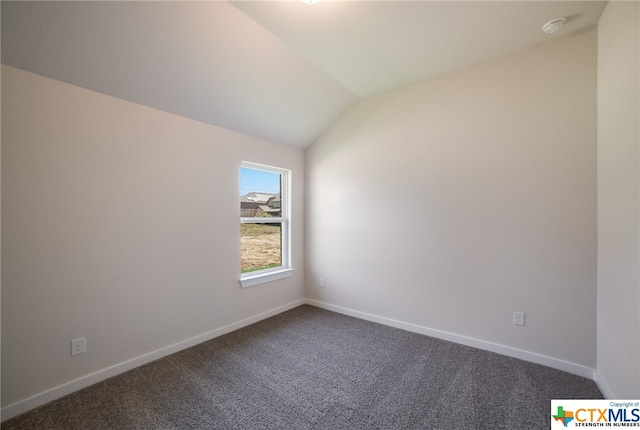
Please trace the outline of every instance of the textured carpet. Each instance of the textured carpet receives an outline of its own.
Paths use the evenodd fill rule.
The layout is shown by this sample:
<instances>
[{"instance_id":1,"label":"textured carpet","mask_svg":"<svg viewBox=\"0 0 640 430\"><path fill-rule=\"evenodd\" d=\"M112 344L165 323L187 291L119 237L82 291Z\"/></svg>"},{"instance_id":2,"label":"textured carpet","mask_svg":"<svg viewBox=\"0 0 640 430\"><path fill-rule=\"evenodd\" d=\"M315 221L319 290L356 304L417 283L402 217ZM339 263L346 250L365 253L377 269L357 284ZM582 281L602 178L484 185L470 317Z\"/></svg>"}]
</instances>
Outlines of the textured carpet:
<instances>
[{"instance_id":1,"label":"textured carpet","mask_svg":"<svg viewBox=\"0 0 640 430\"><path fill-rule=\"evenodd\" d=\"M548 429L550 425L550 399L603 398L593 381L543 366L353 318L305 305L242 329L156 361L94 385L7 421L0 426L3 430L26 429L244 429Z\"/></svg>"}]
</instances>

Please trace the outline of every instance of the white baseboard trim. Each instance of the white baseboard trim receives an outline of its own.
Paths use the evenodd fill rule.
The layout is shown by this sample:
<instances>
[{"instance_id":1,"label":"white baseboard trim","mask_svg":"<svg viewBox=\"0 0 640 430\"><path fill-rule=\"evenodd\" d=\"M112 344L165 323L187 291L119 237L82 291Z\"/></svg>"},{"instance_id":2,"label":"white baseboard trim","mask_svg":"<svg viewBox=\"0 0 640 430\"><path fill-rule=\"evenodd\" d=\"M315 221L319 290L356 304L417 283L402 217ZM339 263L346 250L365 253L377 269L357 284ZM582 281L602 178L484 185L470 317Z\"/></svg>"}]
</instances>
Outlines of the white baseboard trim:
<instances>
[{"instance_id":1,"label":"white baseboard trim","mask_svg":"<svg viewBox=\"0 0 640 430\"><path fill-rule=\"evenodd\" d=\"M598 370L596 369L594 372L594 381L606 399L614 399L618 398L613 394L613 392L608 385Z\"/></svg>"},{"instance_id":2,"label":"white baseboard trim","mask_svg":"<svg viewBox=\"0 0 640 430\"><path fill-rule=\"evenodd\" d=\"M574 363L539 354L503 345L460 335L379 316L372 314L330 304L311 299L306 299L307 304L346 315L417 333L492 352L550 367L594 380L594 369Z\"/></svg>"},{"instance_id":3,"label":"white baseboard trim","mask_svg":"<svg viewBox=\"0 0 640 430\"><path fill-rule=\"evenodd\" d=\"M300 299L236 322L159 349L81 377L4 407L0 411L1 420L4 421L61 397L127 371L188 348L263 320L299 306L306 303L305 299Z\"/></svg>"}]
</instances>

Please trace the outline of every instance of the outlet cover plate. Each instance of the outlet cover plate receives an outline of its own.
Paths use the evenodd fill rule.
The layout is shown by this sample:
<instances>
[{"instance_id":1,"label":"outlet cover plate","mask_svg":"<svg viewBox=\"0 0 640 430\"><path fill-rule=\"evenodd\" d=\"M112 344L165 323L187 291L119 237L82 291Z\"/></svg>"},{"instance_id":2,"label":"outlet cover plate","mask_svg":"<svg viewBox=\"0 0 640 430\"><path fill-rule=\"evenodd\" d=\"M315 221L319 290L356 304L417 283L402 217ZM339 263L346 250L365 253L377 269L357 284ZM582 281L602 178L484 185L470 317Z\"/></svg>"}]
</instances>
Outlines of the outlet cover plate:
<instances>
[{"instance_id":1,"label":"outlet cover plate","mask_svg":"<svg viewBox=\"0 0 640 430\"><path fill-rule=\"evenodd\" d=\"M513 324L515 325L524 326L525 324L525 314L522 312L517 312L517 311L513 313Z\"/></svg>"},{"instance_id":2,"label":"outlet cover plate","mask_svg":"<svg viewBox=\"0 0 640 430\"><path fill-rule=\"evenodd\" d=\"M86 351L86 340L83 336L82 338L75 339L71 341L71 355L73 356L85 353Z\"/></svg>"}]
</instances>

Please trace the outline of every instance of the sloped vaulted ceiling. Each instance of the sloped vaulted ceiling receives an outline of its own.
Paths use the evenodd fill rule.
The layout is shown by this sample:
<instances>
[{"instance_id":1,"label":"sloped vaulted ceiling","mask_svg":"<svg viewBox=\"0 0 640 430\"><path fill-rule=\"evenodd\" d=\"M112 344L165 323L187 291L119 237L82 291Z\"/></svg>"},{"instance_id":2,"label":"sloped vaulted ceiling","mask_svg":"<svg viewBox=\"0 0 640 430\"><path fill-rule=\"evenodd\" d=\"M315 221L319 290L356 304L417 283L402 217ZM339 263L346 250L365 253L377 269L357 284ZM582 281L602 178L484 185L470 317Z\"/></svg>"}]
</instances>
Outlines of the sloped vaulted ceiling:
<instances>
[{"instance_id":1,"label":"sloped vaulted ceiling","mask_svg":"<svg viewBox=\"0 0 640 430\"><path fill-rule=\"evenodd\" d=\"M333 121L356 98L348 90L304 59L296 55L293 50L266 29L226 2L2 2L2 57L3 63L114 96L209 123L291 145L304 146Z\"/></svg>"},{"instance_id":2,"label":"sloped vaulted ceiling","mask_svg":"<svg viewBox=\"0 0 640 430\"><path fill-rule=\"evenodd\" d=\"M456 1L324 1L311 5L295 1L228 2L224 1L198 2L2 2L2 63L149 106L266 139L303 148L312 143L351 103L362 97L472 64L595 25L606 3L595 1L462 2ZM567 16L567 24L554 36L545 35L540 28L549 18Z\"/></svg>"}]
</instances>

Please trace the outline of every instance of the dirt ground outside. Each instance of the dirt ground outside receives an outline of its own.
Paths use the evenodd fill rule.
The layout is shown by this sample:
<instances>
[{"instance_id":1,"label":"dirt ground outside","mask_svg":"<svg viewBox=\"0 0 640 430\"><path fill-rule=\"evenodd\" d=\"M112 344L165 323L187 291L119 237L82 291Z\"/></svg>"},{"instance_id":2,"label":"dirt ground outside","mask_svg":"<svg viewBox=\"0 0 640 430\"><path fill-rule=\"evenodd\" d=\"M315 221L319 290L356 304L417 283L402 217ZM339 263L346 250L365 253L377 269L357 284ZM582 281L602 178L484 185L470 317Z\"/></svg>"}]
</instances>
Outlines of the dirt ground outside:
<instances>
[{"instance_id":1,"label":"dirt ground outside","mask_svg":"<svg viewBox=\"0 0 640 430\"><path fill-rule=\"evenodd\" d=\"M278 225L256 224L241 224L241 273L273 267L282 266L281 257L281 227Z\"/></svg>"}]
</instances>

